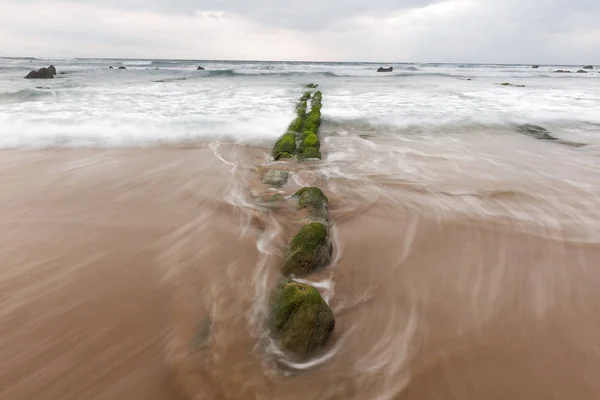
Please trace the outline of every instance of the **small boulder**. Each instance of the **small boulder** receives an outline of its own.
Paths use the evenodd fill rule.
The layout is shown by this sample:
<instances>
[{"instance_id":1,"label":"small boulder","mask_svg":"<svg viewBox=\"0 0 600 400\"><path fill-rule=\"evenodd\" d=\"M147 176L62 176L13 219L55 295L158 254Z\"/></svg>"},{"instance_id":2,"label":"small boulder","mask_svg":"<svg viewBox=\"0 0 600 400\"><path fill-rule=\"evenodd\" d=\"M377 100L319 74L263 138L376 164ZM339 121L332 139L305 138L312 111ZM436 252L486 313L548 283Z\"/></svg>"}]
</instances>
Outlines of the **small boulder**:
<instances>
[{"instance_id":1,"label":"small boulder","mask_svg":"<svg viewBox=\"0 0 600 400\"><path fill-rule=\"evenodd\" d=\"M327 228L322 222L312 222L303 226L297 235L292 239L288 253L282 271L283 276L296 275L303 275L325 267L330 263L333 251L333 247L328 235Z\"/></svg>"},{"instance_id":2,"label":"small boulder","mask_svg":"<svg viewBox=\"0 0 600 400\"><path fill-rule=\"evenodd\" d=\"M48 71L53 75L57 75L57 73L56 68L52 65L51 64L48 68Z\"/></svg>"},{"instance_id":3,"label":"small boulder","mask_svg":"<svg viewBox=\"0 0 600 400\"><path fill-rule=\"evenodd\" d=\"M516 85L506 82L504 82L499 85L506 86L520 87L522 88L526 86L524 85Z\"/></svg>"},{"instance_id":4,"label":"small boulder","mask_svg":"<svg viewBox=\"0 0 600 400\"><path fill-rule=\"evenodd\" d=\"M539 67L539 65L534 65L530 68L534 69L538 69Z\"/></svg>"},{"instance_id":5,"label":"small boulder","mask_svg":"<svg viewBox=\"0 0 600 400\"><path fill-rule=\"evenodd\" d=\"M285 201L285 198L282 194L278 193L277 193L272 196L271 197L268 201L270 202L274 202Z\"/></svg>"},{"instance_id":6,"label":"small boulder","mask_svg":"<svg viewBox=\"0 0 600 400\"><path fill-rule=\"evenodd\" d=\"M378 72L393 72L393 67L383 68L385 67L379 67L377 71Z\"/></svg>"},{"instance_id":7,"label":"small boulder","mask_svg":"<svg viewBox=\"0 0 600 400\"><path fill-rule=\"evenodd\" d=\"M128 69L124 66L119 66L118 69L121 70L125 70Z\"/></svg>"},{"instance_id":8,"label":"small boulder","mask_svg":"<svg viewBox=\"0 0 600 400\"><path fill-rule=\"evenodd\" d=\"M282 349L301 359L305 359L314 354L326 344L335 327L335 318L332 310L323 299L317 289L309 285L285 279L279 284L273 297L271 313L271 333Z\"/></svg>"},{"instance_id":9,"label":"small boulder","mask_svg":"<svg viewBox=\"0 0 600 400\"><path fill-rule=\"evenodd\" d=\"M114 69L113 66L109 66L109 69Z\"/></svg>"},{"instance_id":10,"label":"small boulder","mask_svg":"<svg viewBox=\"0 0 600 400\"><path fill-rule=\"evenodd\" d=\"M558 69L560 70L556 70L553 72L558 73L571 73L571 71L569 70L562 70Z\"/></svg>"},{"instance_id":11,"label":"small boulder","mask_svg":"<svg viewBox=\"0 0 600 400\"><path fill-rule=\"evenodd\" d=\"M321 189L316 187L305 187L295 192L294 197L298 199L298 209L306 209L311 217L326 220L328 219L328 199Z\"/></svg>"},{"instance_id":12,"label":"small boulder","mask_svg":"<svg viewBox=\"0 0 600 400\"><path fill-rule=\"evenodd\" d=\"M313 88L313 89L318 87L318 84L310 83L306 85L305 84L305 88Z\"/></svg>"},{"instance_id":13,"label":"small boulder","mask_svg":"<svg viewBox=\"0 0 600 400\"><path fill-rule=\"evenodd\" d=\"M594 69L593 65L586 65L588 66L584 66L583 69Z\"/></svg>"},{"instance_id":14,"label":"small boulder","mask_svg":"<svg viewBox=\"0 0 600 400\"><path fill-rule=\"evenodd\" d=\"M201 66L199 66L198 65L197 70L205 70L205 68Z\"/></svg>"},{"instance_id":15,"label":"small boulder","mask_svg":"<svg viewBox=\"0 0 600 400\"><path fill-rule=\"evenodd\" d=\"M578 70L577 73L586 73L588 72L582 69L580 70Z\"/></svg>"},{"instance_id":16,"label":"small boulder","mask_svg":"<svg viewBox=\"0 0 600 400\"><path fill-rule=\"evenodd\" d=\"M271 185L277 187L281 187L287 183L289 176L288 172L276 170L269 170L264 176L262 181L264 185L265 184Z\"/></svg>"},{"instance_id":17,"label":"small boulder","mask_svg":"<svg viewBox=\"0 0 600 400\"><path fill-rule=\"evenodd\" d=\"M38 70L29 72L25 77L25 79L53 79L55 74L54 74L47 68L41 68Z\"/></svg>"}]
</instances>

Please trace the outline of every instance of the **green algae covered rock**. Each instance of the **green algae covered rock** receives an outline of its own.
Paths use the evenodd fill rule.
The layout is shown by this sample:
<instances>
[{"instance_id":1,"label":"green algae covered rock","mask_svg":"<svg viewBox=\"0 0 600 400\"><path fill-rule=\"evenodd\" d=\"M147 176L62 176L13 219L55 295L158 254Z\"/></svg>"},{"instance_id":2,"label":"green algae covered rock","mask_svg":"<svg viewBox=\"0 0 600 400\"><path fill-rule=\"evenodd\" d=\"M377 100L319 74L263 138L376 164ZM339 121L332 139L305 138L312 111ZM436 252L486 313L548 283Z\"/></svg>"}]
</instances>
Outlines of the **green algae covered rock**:
<instances>
[{"instance_id":1,"label":"green algae covered rock","mask_svg":"<svg viewBox=\"0 0 600 400\"><path fill-rule=\"evenodd\" d=\"M277 153L274 157L275 160L279 160L284 159L293 158L293 155L287 152L279 152L281 153Z\"/></svg>"},{"instance_id":2,"label":"green algae covered rock","mask_svg":"<svg viewBox=\"0 0 600 400\"><path fill-rule=\"evenodd\" d=\"M307 102L311 97L311 92L308 91L303 94L304 95L300 98L300 102Z\"/></svg>"},{"instance_id":3,"label":"green algae covered rock","mask_svg":"<svg viewBox=\"0 0 600 400\"><path fill-rule=\"evenodd\" d=\"M306 115L307 107L307 102L305 101L298 105L296 109L298 118L300 118L304 119Z\"/></svg>"},{"instance_id":4,"label":"green algae covered rock","mask_svg":"<svg viewBox=\"0 0 600 400\"><path fill-rule=\"evenodd\" d=\"M321 189L316 187L305 187L295 192L294 197L298 199L298 209L307 209L311 217L327 220L328 218L328 199Z\"/></svg>"},{"instance_id":5,"label":"green algae covered rock","mask_svg":"<svg viewBox=\"0 0 600 400\"><path fill-rule=\"evenodd\" d=\"M298 154L297 156L298 160L315 159L319 159L323 158L319 150L313 147L308 147L304 148L303 152Z\"/></svg>"},{"instance_id":6,"label":"green algae covered rock","mask_svg":"<svg viewBox=\"0 0 600 400\"><path fill-rule=\"evenodd\" d=\"M292 154L296 151L296 139L294 134L288 133L279 138L275 144L272 153L273 156L277 157L278 154L285 152Z\"/></svg>"},{"instance_id":7,"label":"green algae covered rock","mask_svg":"<svg viewBox=\"0 0 600 400\"><path fill-rule=\"evenodd\" d=\"M268 202L272 202L285 201L285 197L281 194L277 193L272 196L271 197L268 201Z\"/></svg>"},{"instance_id":8,"label":"green algae covered rock","mask_svg":"<svg viewBox=\"0 0 600 400\"><path fill-rule=\"evenodd\" d=\"M312 133L305 135L301 135L301 139L297 145L297 153L303 153L305 149L309 147L313 147L317 149L318 151L320 148L320 142L317 135L313 133Z\"/></svg>"},{"instance_id":9,"label":"green algae covered rock","mask_svg":"<svg viewBox=\"0 0 600 400\"><path fill-rule=\"evenodd\" d=\"M309 285L285 279L281 282L276 291L273 301L271 319L271 333L283 349L299 358L305 359L312 355L325 345L335 326L335 318L331 309L323 299L317 289Z\"/></svg>"},{"instance_id":10,"label":"green algae covered rock","mask_svg":"<svg viewBox=\"0 0 600 400\"><path fill-rule=\"evenodd\" d=\"M331 260L333 249L332 244L329 238L326 226L320 222L311 222L302 227L298 234L292 239L288 253L282 271L283 276L296 275L303 275L322 268L328 265Z\"/></svg>"},{"instance_id":11,"label":"green algae covered rock","mask_svg":"<svg viewBox=\"0 0 600 400\"><path fill-rule=\"evenodd\" d=\"M311 111L307 116L305 120L302 128L303 132L303 136L305 137L311 134L317 134L320 124L321 120L321 116L320 112L315 112Z\"/></svg>"},{"instance_id":12,"label":"green algae covered rock","mask_svg":"<svg viewBox=\"0 0 600 400\"><path fill-rule=\"evenodd\" d=\"M288 132L300 132L301 128L302 130L303 122L303 118L299 117L295 119L294 119L288 128Z\"/></svg>"}]
</instances>

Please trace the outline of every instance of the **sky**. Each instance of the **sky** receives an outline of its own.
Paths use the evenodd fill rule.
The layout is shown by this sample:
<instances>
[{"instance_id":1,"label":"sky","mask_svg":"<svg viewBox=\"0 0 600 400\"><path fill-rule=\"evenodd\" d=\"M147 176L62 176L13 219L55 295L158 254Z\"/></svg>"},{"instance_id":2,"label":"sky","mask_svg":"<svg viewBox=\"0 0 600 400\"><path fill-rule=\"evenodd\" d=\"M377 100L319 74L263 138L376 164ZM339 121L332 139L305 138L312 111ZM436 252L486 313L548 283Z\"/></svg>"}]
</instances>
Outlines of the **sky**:
<instances>
[{"instance_id":1,"label":"sky","mask_svg":"<svg viewBox=\"0 0 600 400\"><path fill-rule=\"evenodd\" d=\"M600 0L304 0L300 1L270 0L0 0L0 56L151 58L249 60L414 62L449 62L563 64L600 64Z\"/></svg>"}]
</instances>

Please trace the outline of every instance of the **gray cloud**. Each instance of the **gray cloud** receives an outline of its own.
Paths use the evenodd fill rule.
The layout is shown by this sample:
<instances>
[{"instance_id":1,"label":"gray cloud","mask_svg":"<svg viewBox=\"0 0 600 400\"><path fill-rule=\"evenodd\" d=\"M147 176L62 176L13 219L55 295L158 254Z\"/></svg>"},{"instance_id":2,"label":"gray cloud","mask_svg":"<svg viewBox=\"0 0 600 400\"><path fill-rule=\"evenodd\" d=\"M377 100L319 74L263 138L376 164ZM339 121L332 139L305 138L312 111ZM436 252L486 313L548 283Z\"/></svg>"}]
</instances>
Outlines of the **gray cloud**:
<instances>
[{"instance_id":1,"label":"gray cloud","mask_svg":"<svg viewBox=\"0 0 600 400\"><path fill-rule=\"evenodd\" d=\"M0 0L0 54L43 54L51 56L60 51L68 51L68 55L197 58L247 58L260 59L400 61L449 62L600 63L600 0L556 0L552 2L537 0L384 0L369 2L362 0L306 0L286 3L274 0L62 0L56 1L34 0Z\"/></svg>"}]
</instances>

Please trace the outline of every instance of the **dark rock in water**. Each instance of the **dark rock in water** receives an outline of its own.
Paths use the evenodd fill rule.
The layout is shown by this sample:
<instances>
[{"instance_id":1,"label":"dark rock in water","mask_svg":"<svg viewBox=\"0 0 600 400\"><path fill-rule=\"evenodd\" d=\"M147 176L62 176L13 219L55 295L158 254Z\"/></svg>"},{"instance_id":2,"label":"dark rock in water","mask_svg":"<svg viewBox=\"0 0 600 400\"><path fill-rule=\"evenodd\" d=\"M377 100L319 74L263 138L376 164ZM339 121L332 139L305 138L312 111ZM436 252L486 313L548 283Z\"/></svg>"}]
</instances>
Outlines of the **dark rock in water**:
<instances>
[{"instance_id":1,"label":"dark rock in water","mask_svg":"<svg viewBox=\"0 0 600 400\"><path fill-rule=\"evenodd\" d=\"M279 284L273 299L271 314L271 333L283 349L299 358L304 359L312 355L325 345L335 326L335 318L331 309L323 299L317 289L307 284L292 281L286 279Z\"/></svg>"},{"instance_id":2,"label":"dark rock in water","mask_svg":"<svg viewBox=\"0 0 600 400\"><path fill-rule=\"evenodd\" d=\"M205 70L205 68L201 66L199 66L198 65L197 70Z\"/></svg>"},{"instance_id":3,"label":"dark rock in water","mask_svg":"<svg viewBox=\"0 0 600 400\"><path fill-rule=\"evenodd\" d=\"M569 70L556 70L553 72L558 73L571 73L571 71Z\"/></svg>"},{"instance_id":4,"label":"dark rock in water","mask_svg":"<svg viewBox=\"0 0 600 400\"><path fill-rule=\"evenodd\" d=\"M305 84L305 88L317 88L318 86L318 84L310 83L306 85Z\"/></svg>"},{"instance_id":5,"label":"dark rock in water","mask_svg":"<svg viewBox=\"0 0 600 400\"><path fill-rule=\"evenodd\" d=\"M539 68L539 65L535 65L530 68L536 69Z\"/></svg>"},{"instance_id":6,"label":"dark rock in water","mask_svg":"<svg viewBox=\"0 0 600 400\"><path fill-rule=\"evenodd\" d=\"M517 132L531 136L541 140L558 140L554 137L546 129L540 126L529 124L520 125L516 128Z\"/></svg>"},{"instance_id":7,"label":"dark rock in water","mask_svg":"<svg viewBox=\"0 0 600 400\"><path fill-rule=\"evenodd\" d=\"M322 222L312 222L305 225L296 236L292 239L288 253L282 271L283 276L296 275L303 275L325 267L330 263L333 250L333 247L328 235L327 228Z\"/></svg>"},{"instance_id":8,"label":"dark rock in water","mask_svg":"<svg viewBox=\"0 0 600 400\"><path fill-rule=\"evenodd\" d=\"M52 65L51 64L48 68L48 71L53 75L57 75L57 73L56 68Z\"/></svg>"},{"instance_id":9,"label":"dark rock in water","mask_svg":"<svg viewBox=\"0 0 600 400\"><path fill-rule=\"evenodd\" d=\"M379 67L377 71L378 72L391 72L393 71L393 67L386 68L382 67Z\"/></svg>"},{"instance_id":10,"label":"dark rock in water","mask_svg":"<svg viewBox=\"0 0 600 400\"><path fill-rule=\"evenodd\" d=\"M289 175L288 172L276 170L270 170L264 175L262 182L265 184L271 185L277 187L281 187L287 183Z\"/></svg>"},{"instance_id":11,"label":"dark rock in water","mask_svg":"<svg viewBox=\"0 0 600 400\"><path fill-rule=\"evenodd\" d=\"M47 68L41 68L37 71L31 71L26 77L25 75L25 79L52 79L54 78L54 74Z\"/></svg>"},{"instance_id":12,"label":"dark rock in water","mask_svg":"<svg viewBox=\"0 0 600 400\"><path fill-rule=\"evenodd\" d=\"M119 66L118 69L121 70L125 70L128 69L124 66Z\"/></svg>"},{"instance_id":13,"label":"dark rock in water","mask_svg":"<svg viewBox=\"0 0 600 400\"><path fill-rule=\"evenodd\" d=\"M584 66L583 69L594 69L593 65L586 65L588 66Z\"/></svg>"},{"instance_id":14,"label":"dark rock in water","mask_svg":"<svg viewBox=\"0 0 600 400\"><path fill-rule=\"evenodd\" d=\"M503 86L508 86L521 87L521 88L526 86L524 85L516 85L506 82L501 83L499 84Z\"/></svg>"},{"instance_id":15,"label":"dark rock in water","mask_svg":"<svg viewBox=\"0 0 600 400\"><path fill-rule=\"evenodd\" d=\"M587 71L586 71L582 69L583 70L578 70L577 73L587 73Z\"/></svg>"},{"instance_id":16,"label":"dark rock in water","mask_svg":"<svg viewBox=\"0 0 600 400\"><path fill-rule=\"evenodd\" d=\"M109 66L109 69L113 69L113 66Z\"/></svg>"},{"instance_id":17,"label":"dark rock in water","mask_svg":"<svg viewBox=\"0 0 600 400\"><path fill-rule=\"evenodd\" d=\"M328 199L321 189L316 187L305 187L295 192L294 197L298 199L298 209L306 209L309 213L310 217L326 220L328 219Z\"/></svg>"}]
</instances>

